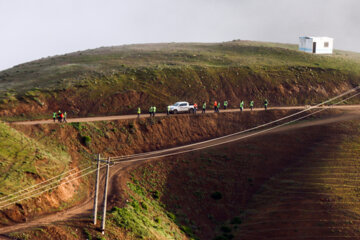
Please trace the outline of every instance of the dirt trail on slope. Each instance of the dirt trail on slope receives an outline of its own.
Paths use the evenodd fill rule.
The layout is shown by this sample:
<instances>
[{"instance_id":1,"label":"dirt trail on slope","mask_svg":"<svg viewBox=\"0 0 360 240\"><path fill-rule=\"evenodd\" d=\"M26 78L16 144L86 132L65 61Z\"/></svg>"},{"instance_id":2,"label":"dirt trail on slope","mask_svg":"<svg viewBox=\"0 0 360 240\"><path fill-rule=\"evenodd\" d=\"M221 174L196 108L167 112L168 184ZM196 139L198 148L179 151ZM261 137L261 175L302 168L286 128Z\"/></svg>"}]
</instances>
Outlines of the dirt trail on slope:
<instances>
[{"instance_id":1,"label":"dirt trail on slope","mask_svg":"<svg viewBox=\"0 0 360 240\"><path fill-rule=\"evenodd\" d=\"M138 115L124 115L104 116L96 117L74 118L68 118L67 121L68 123L77 122L85 122L104 121L119 120L123 120L136 119ZM36 120L32 121L28 121L12 122L14 124L25 125L48 124L54 124L53 120ZM356 109L360 109L360 105L338 105L334 106L326 106L322 108L341 109L349 109L347 110ZM301 110L306 109L306 106L291 106L287 107L269 107L268 110ZM227 112L240 112L240 109L220 109L220 113ZM147 114L141 114L139 118L147 118L150 116ZM206 114L212 114L214 113L212 109L207 109ZM264 111L264 108L254 108L253 111ZM166 113L157 113L156 116L166 116ZM250 111L250 109L245 109L242 111ZM199 109L197 114L201 114L200 109ZM176 116L175 114L170 116Z\"/></svg>"},{"instance_id":2,"label":"dirt trail on slope","mask_svg":"<svg viewBox=\"0 0 360 240\"><path fill-rule=\"evenodd\" d=\"M350 110L340 116L336 117L331 117L319 120L284 126L278 128L267 132L262 130L249 133L235 134L193 144L156 151L133 155L128 156L118 160L122 161L111 167L110 174L110 183L121 174L126 172L128 168L136 166L137 163L153 158L157 158L180 154L185 152L194 151L219 145L235 141L252 136L264 134L268 134L273 132L286 131L306 127L351 120L356 120L360 119L360 112L355 110ZM82 217L86 217L91 216L93 205L93 198L89 198L88 200L79 205L61 212L40 217L40 218L29 221L31 222L22 223L11 226L0 228L0 234L4 234L37 226L46 225L57 222ZM103 189L101 186L99 200L100 204L102 201L102 195ZM110 193L114 191L113 185L110 190ZM104 181L104 174L102 174L101 180Z\"/></svg>"}]
</instances>

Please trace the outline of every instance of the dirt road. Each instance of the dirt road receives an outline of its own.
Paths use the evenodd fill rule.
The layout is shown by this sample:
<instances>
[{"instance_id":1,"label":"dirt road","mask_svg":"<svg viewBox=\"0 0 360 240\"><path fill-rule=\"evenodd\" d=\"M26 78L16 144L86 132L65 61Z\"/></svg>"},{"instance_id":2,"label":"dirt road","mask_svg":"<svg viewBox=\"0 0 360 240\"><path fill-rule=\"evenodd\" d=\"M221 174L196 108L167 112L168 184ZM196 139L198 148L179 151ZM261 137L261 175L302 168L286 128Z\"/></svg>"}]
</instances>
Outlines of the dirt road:
<instances>
[{"instance_id":1,"label":"dirt road","mask_svg":"<svg viewBox=\"0 0 360 240\"><path fill-rule=\"evenodd\" d=\"M232 142L241 140L242 139L263 134L267 134L275 132L284 131L318 125L327 124L343 121L354 120L360 120L359 106L345 106L349 110L337 117L331 117L319 120L308 121L295 124L268 128L244 133L244 132L237 133L205 141L167 149L144 153L112 158L112 159L116 164L111 167L110 174L110 183L129 167L134 166L134 163L144 161L150 159L175 155L198 150ZM90 217L93 205L93 198L91 198L79 205L64 211L37 218L25 223L16 224L11 226L0 228L0 235L33 227L46 225L81 217ZM128 119L135 116L115 116L111 117L107 117L89 118L94 121L99 120L122 119ZM28 122L25 124L32 124L47 123L47 121L41 121L37 123ZM295 109L290 107L288 108L278 108L281 109ZM226 112L238 111L231 109ZM303 109L303 107L298 107L298 109ZM113 192L111 188L109 192ZM102 199L101 194L99 199ZM83 121L86 119L80 119Z\"/></svg>"},{"instance_id":2,"label":"dirt road","mask_svg":"<svg viewBox=\"0 0 360 240\"><path fill-rule=\"evenodd\" d=\"M121 120L136 119L138 115L125 115L103 116L96 117L74 118L68 118L67 121L68 123L75 122L87 122L100 121ZM54 124L53 119L47 120L41 120L27 121L13 122L13 124L25 125L48 124ZM288 107L271 107L267 110L301 110L306 109L306 106L290 106ZM324 108L347 109L360 109L360 105L338 105L337 106L333 106L327 107L329 106L322 107ZM229 109L225 110L220 108L220 113L227 112L239 112L239 109ZM215 112L211 109L207 109L206 114L212 114ZM147 118L150 116L147 114L141 114L140 118ZM264 111L264 108L254 108L253 111ZM156 116L166 116L166 113L157 113ZM250 111L250 109L245 109L242 111ZM198 111L198 114L201 114L201 111ZM177 116L172 114L169 116Z\"/></svg>"}]
</instances>

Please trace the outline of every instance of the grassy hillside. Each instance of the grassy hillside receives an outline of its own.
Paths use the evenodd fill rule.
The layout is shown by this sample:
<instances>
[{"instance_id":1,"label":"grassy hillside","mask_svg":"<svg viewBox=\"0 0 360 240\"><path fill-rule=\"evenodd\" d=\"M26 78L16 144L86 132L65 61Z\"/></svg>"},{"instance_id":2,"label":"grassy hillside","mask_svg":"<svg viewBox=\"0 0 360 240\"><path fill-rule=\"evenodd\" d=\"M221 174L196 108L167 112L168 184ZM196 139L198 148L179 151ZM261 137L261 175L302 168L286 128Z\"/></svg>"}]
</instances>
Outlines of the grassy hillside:
<instances>
[{"instance_id":1,"label":"grassy hillside","mask_svg":"<svg viewBox=\"0 0 360 240\"><path fill-rule=\"evenodd\" d=\"M360 77L360 54L336 50L333 56L320 56L299 52L296 45L242 41L219 43L180 43L129 45L101 48L46 58L16 66L10 69L0 72L0 116L48 117L50 112L60 109L66 110L72 115L102 115L118 113L133 113L138 106L146 109L155 103L161 111L169 103L180 99L196 102L220 100L229 100L232 107L237 107L239 101L254 99L256 104L260 105L264 98L268 98L271 104L281 105L294 104L306 104L318 101L358 84Z\"/></svg>"},{"instance_id":2,"label":"grassy hillside","mask_svg":"<svg viewBox=\"0 0 360 240\"><path fill-rule=\"evenodd\" d=\"M40 180L48 179L55 175L60 174L68 169L68 165L71 160L69 155L61 147L49 149L36 141L27 137L4 123L0 122L0 196L8 195L36 183Z\"/></svg>"}]
</instances>

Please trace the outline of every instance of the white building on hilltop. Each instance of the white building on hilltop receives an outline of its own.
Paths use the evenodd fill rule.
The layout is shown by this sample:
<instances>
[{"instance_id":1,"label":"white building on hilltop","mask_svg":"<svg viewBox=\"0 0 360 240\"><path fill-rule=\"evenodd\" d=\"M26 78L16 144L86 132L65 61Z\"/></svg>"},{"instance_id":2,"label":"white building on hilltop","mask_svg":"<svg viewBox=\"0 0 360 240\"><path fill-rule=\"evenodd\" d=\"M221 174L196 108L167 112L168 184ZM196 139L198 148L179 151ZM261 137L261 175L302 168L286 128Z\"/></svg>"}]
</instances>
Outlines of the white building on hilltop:
<instances>
[{"instance_id":1,"label":"white building on hilltop","mask_svg":"<svg viewBox=\"0 0 360 240\"><path fill-rule=\"evenodd\" d=\"M321 54L332 54L333 52L333 38L325 37L300 37L299 40L299 50L302 51L310 53Z\"/></svg>"}]
</instances>

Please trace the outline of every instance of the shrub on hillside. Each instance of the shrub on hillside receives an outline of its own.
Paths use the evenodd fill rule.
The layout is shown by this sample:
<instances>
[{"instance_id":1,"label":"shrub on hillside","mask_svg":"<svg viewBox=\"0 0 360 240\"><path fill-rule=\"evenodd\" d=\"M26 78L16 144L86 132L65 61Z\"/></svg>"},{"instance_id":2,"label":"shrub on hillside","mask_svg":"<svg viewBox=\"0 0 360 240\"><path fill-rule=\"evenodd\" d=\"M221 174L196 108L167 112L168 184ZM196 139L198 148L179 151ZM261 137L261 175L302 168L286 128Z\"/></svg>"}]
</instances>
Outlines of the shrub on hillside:
<instances>
[{"instance_id":1,"label":"shrub on hillside","mask_svg":"<svg viewBox=\"0 0 360 240\"><path fill-rule=\"evenodd\" d=\"M242 222L240 218L241 217L234 217L231 221L230 223L233 224L241 224Z\"/></svg>"},{"instance_id":2,"label":"shrub on hillside","mask_svg":"<svg viewBox=\"0 0 360 240\"><path fill-rule=\"evenodd\" d=\"M218 200L222 199L222 194L219 192L215 192L211 194L211 198L215 199L213 200Z\"/></svg>"},{"instance_id":3,"label":"shrub on hillside","mask_svg":"<svg viewBox=\"0 0 360 240\"><path fill-rule=\"evenodd\" d=\"M88 147L90 146L91 142L91 137L87 136L82 136L81 140L84 145Z\"/></svg>"}]
</instances>

